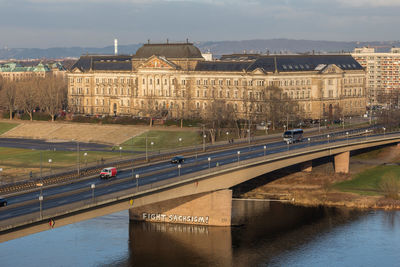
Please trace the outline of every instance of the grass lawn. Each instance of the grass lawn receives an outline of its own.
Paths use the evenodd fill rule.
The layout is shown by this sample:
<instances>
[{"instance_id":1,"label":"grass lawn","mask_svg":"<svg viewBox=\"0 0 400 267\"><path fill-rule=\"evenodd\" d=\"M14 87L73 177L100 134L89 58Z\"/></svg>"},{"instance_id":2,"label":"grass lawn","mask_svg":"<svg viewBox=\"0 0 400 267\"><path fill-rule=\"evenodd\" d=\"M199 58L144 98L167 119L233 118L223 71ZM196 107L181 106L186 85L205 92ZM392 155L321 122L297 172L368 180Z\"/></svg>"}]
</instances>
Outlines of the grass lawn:
<instances>
[{"instance_id":1,"label":"grass lawn","mask_svg":"<svg viewBox=\"0 0 400 267\"><path fill-rule=\"evenodd\" d=\"M45 151L25 149L0 147L0 167L3 168L4 173L7 173L7 169L12 168L27 169L40 168L41 157L42 159L42 169L49 169L50 167L49 159L52 159L51 168L60 168L75 165L77 162L77 153L72 151L51 151L47 150ZM80 159L82 166L86 163L97 162L102 158L105 160L111 158L117 158L120 153L104 152L86 152L87 156L84 156L85 150L80 153Z\"/></svg>"},{"instance_id":2,"label":"grass lawn","mask_svg":"<svg viewBox=\"0 0 400 267\"><path fill-rule=\"evenodd\" d=\"M0 122L0 135L10 130L18 125L17 123L10 123Z\"/></svg>"},{"instance_id":3,"label":"grass lawn","mask_svg":"<svg viewBox=\"0 0 400 267\"><path fill-rule=\"evenodd\" d=\"M145 151L146 143L146 134L147 138L148 151L155 150L160 150L169 149L187 146L192 146L198 144L202 144L202 139L199 133L191 131L149 131L141 135L133 138L121 144L121 147L127 149L132 150L132 143L133 145L133 150L138 151ZM181 138L181 141L178 139ZM150 143L153 142L153 145Z\"/></svg>"},{"instance_id":4,"label":"grass lawn","mask_svg":"<svg viewBox=\"0 0 400 267\"><path fill-rule=\"evenodd\" d=\"M351 180L338 183L334 184L332 188L347 192L352 192L357 193L363 195L382 195L382 192L380 190L380 183L383 177L391 176L400 181L400 166L392 165L394 166L378 166L364 171L358 174Z\"/></svg>"},{"instance_id":5,"label":"grass lawn","mask_svg":"<svg viewBox=\"0 0 400 267\"><path fill-rule=\"evenodd\" d=\"M368 160L369 159L375 159L379 158L380 154L383 152L382 149L375 149L377 150L373 150L356 155L352 156L353 158L360 159Z\"/></svg>"}]
</instances>

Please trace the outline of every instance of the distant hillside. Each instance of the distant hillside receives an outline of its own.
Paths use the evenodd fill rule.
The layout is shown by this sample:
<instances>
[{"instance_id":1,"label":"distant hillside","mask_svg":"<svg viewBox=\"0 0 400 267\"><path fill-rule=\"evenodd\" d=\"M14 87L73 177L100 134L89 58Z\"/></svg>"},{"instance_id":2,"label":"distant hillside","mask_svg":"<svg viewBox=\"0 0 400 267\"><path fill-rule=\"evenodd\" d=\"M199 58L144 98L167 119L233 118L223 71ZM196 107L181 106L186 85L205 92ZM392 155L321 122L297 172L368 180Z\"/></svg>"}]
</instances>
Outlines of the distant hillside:
<instances>
[{"instance_id":1,"label":"distant hillside","mask_svg":"<svg viewBox=\"0 0 400 267\"><path fill-rule=\"evenodd\" d=\"M88 53L93 54L114 54L114 46L108 46L103 48L83 47L60 47L44 49L32 48L10 48L0 49L0 59L29 59L52 58L68 58L73 57L77 58L84 54ZM138 48L142 46L142 44L135 44L131 45L120 45L118 48L120 54L134 54Z\"/></svg>"},{"instance_id":2,"label":"distant hillside","mask_svg":"<svg viewBox=\"0 0 400 267\"><path fill-rule=\"evenodd\" d=\"M393 46L400 46L400 41L370 42L345 42L323 41L300 40L282 39L269 39L267 40L256 40L204 42L198 42L194 44L204 52L209 51L217 56L234 53L309 53L313 52L318 53L345 52L351 52L355 47L368 46L378 47L378 51L386 51ZM108 46L103 48L83 47L63 47L43 49L31 48L10 48L0 49L0 59L29 59L52 58L57 58L78 57L83 54L89 53L94 54L113 54L114 50L114 46ZM131 45L120 45L118 48L120 54L134 54L138 48L143 44L133 44Z\"/></svg>"}]
</instances>

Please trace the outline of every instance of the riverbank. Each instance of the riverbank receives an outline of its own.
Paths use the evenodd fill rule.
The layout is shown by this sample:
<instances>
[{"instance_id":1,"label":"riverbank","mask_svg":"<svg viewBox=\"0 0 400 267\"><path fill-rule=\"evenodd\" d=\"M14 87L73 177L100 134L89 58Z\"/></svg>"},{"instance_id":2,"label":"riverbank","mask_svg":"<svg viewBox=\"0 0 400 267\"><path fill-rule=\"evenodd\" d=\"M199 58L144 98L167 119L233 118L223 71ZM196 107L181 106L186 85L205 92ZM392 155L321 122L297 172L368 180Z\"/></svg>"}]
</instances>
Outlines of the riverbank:
<instances>
[{"instance_id":1,"label":"riverbank","mask_svg":"<svg viewBox=\"0 0 400 267\"><path fill-rule=\"evenodd\" d=\"M268 182L263 185L259 186L254 185L249 187L257 187L239 195L243 198L262 199L275 199L289 201L297 205L310 206L317 206L322 205L326 206L343 207L366 209L400 209L400 200L393 199L385 197L385 194L380 187L380 182L385 175L389 172L395 174L395 179L399 180L399 175L397 174L400 169L400 150L396 145L353 157L350 160L350 173L346 174L338 174L334 173L332 163L325 163L318 166L313 166L312 172L295 172L287 173L277 172L270 175L281 178ZM371 177L372 173L382 174L378 177ZM265 181L276 179L269 177L265 177Z\"/></svg>"}]
</instances>

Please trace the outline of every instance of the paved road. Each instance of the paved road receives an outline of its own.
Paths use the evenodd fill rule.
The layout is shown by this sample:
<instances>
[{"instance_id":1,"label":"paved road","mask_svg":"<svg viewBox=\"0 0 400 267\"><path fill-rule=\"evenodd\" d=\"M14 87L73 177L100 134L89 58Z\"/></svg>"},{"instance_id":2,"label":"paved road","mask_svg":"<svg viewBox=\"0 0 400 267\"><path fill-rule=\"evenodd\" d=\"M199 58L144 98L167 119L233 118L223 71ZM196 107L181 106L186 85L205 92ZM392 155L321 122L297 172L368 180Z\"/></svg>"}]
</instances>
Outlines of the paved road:
<instances>
[{"instance_id":1,"label":"paved road","mask_svg":"<svg viewBox=\"0 0 400 267\"><path fill-rule=\"evenodd\" d=\"M330 134L329 140L326 135L314 136L300 143L288 145L281 141L237 149L230 149L223 151L196 156L186 158L180 170L181 175L195 172L206 169L233 163L238 161L237 151L241 150L240 161L253 158L264 156L264 154L272 154L285 152L289 149L290 151L308 146L313 146L331 142L331 143L348 139L366 138L364 137L349 137L345 135L346 131L340 133ZM91 184L96 184L95 196L99 196L132 188L136 186L136 179L132 179L132 170L127 170L118 172L117 177L109 180L102 180L97 177L86 180L64 185L43 189L43 209L59 206L68 203L92 198ZM9 206L5 209L0 208L0 220L6 219L21 215L39 211L38 199L40 192L36 191L13 196L7 198ZM143 167L135 168L133 173L141 175L137 182L140 186L178 176L179 171L176 165L169 162L158 162ZM28 203L25 205L16 205L24 202ZM74 192L82 188L84 191L78 192ZM70 193L67 195L58 195L62 193ZM208 157L212 159L208 163ZM264 145L267 147L264 151Z\"/></svg>"},{"instance_id":2,"label":"paved road","mask_svg":"<svg viewBox=\"0 0 400 267\"><path fill-rule=\"evenodd\" d=\"M5 138L0 138L0 147L24 148L25 149L49 150L75 151L77 150L77 142L65 141L67 142L55 141L53 142L49 141L34 139ZM79 142L80 150L95 151L110 151L111 146L101 144L91 143L85 143Z\"/></svg>"}]
</instances>

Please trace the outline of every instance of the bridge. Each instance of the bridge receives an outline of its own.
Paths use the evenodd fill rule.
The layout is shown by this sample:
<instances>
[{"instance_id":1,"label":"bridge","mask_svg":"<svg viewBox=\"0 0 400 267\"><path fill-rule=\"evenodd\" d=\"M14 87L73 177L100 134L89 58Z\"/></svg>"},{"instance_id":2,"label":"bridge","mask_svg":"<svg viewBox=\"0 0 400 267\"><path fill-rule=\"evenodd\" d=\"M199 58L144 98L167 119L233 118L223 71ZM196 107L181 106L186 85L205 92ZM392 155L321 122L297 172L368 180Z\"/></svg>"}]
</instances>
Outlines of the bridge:
<instances>
[{"instance_id":1,"label":"bridge","mask_svg":"<svg viewBox=\"0 0 400 267\"><path fill-rule=\"evenodd\" d=\"M232 187L269 172L297 164L301 164L306 172L312 170L312 160L330 156L334 158L335 172L348 172L350 152L370 148L400 143L400 132L386 133L380 134L351 137L347 135L337 136L331 135L311 137L300 143L290 145L279 142L228 149L210 154L206 153L187 158L184 164L173 165L168 162L159 162L135 168L134 172L127 170L121 171L116 180L102 181L94 176L76 183L59 185L38 191L26 192L8 198L10 205L0 209L0 242L84 220L129 209L130 219L151 221L207 225L227 226L231 225L231 209Z\"/></svg>"}]
</instances>

